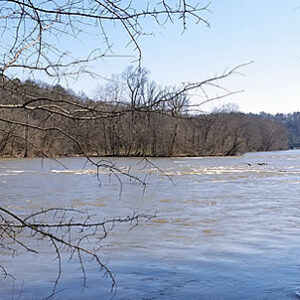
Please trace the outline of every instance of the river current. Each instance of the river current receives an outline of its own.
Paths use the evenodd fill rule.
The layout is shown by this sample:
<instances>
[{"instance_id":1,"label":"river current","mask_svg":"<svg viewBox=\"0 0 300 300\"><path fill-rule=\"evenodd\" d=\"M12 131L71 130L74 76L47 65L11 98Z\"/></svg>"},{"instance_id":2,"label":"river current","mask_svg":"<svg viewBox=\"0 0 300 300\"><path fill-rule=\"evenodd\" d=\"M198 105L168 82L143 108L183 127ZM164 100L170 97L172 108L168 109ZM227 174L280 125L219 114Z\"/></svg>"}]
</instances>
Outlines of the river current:
<instances>
[{"instance_id":1,"label":"river current","mask_svg":"<svg viewBox=\"0 0 300 300\"><path fill-rule=\"evenodd\" d=\"M111 282L93 262L87 262L87 288L82 288L82 275L78 261L69 259L69 254L63 254L62 274L53 299L292 299L300 299L300 150L275 152L249 153L239 157L157 158L148 163L137 158L111 158L117 167L146 181L146 189L124 177L117 178L100 168L97 179L97 170L83 158L66 158L59 161L35 159L0 159L0 205L22 216L42 208L63 207L86 210L100 220L131 215L135 212L156 215L154 219L144 222L133 228L124 224L115 228L107 238L103 240L98 254L112 272L117 282L117 289L111 294ZM16 278L0 276L0 299L43 299L50 293L57 275L57 259L48 244L23 237L28 245L40 242L38 255L20 249L13 258L8 251L0 248L0 264Z\"/></svg>"}]
</instances>

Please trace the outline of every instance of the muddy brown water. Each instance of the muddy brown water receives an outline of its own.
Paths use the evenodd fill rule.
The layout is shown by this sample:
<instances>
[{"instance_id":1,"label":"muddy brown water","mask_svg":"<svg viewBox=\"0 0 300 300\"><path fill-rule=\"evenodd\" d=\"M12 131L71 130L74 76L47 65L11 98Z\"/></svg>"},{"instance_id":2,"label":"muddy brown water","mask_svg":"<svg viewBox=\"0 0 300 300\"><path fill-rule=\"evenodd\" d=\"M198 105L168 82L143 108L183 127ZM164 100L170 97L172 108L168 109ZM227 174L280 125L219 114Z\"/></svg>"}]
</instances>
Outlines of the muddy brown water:
<instances>
[{"instance_id":1,"label":"muddy brown water","mask_svg":"<svg viewBox=\"0 0 300 300\"><path fill-rule=\"evenodd\" d=\"M62 276L52 299L268 299L297 299L300 294L300 150L248 154L238 157L180 158L159 158L151 160L160 170L138 159L113 158L114 163L125 172L130 165L130 172L147 182L146 190L122 177L122 184L105 170L100 170L101 187L97 178L95 169L82 158L69 158L60 160L64 167L55 161L35 159L0 159L0 205L23 216L40 208L69 207L90 211L100 220L116 216L127 216L137 212L158 215L148 223L143 223L129 231L127 225L117 226L108 238L102 241L99 255L113 273L117 282L117 288L112 295L110 289L111 283L93 262L86 261L87 287L82 290L82 274L77 259L69 260L69 254L63 254ZM0 276L0 299L41 299L50 294L57 272L57 261L48 243L42 241L37 244L31 239L24 237L27 244L39 249L39 254L29 253L20 249L13 258L4 249L0 249L0 262L17 280Z\"/></svg>"}]
</instances>

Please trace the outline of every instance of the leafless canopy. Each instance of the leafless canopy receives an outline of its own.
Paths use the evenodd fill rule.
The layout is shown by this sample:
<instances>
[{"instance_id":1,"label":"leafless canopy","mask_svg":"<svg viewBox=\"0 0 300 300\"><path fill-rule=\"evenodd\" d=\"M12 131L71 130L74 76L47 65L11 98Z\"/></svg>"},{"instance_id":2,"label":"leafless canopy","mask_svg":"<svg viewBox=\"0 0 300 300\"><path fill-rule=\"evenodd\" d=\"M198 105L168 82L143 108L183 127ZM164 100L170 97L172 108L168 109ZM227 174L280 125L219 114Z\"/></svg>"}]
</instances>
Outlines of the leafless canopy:
<instances>
[{"instance_id":1,"label":"leafless canopy","mask_svg":"<svg viewBox=\"0 0 300 300\"><path fill-rule=\"evenodd\" d=\"M182 23L183 29L186 29L188 19L192 19L197 23L209 24L202 16L202 13L208 9L208 5L200 6L192 1L183 0L167 1L151 1L144 3L140 1L107 0L103 1L95 0L63 0L58 2L53 0L39 1L1 1L0 15L2 36L1 59L1 73L6 74L9 69L18 69L31 71L31 74L41 72L46 76L59 79L63 76L79 76L83 72L87 72L91 62L110 56L119 56L114 51L120 51L120 48L114 49L114 33L117 29L119 37L123 34L128 43L137 53L136 59L141 63L142 55L142 50L139 43L139 39L142 35L151 34L151 31L147 32L147 28L154 24L163 26L170 22L175 22L178 18ZM80 40L84 43L89 43L87 56L76 55L66 41L74 41L74 39ZM93 39L93 45L90 44Z\"/></svg>"},{"instance_id":2,"label":"leafless canopy","mask_svg":"<svg viewBox=\"0 0 300 300\"><path fill-rule=\"evenodd\" d=\"M148 94L154 99L145 102L138 100L136 93L143 84L130 75L127 79L132 95L127 104L109 105L103 105L99 102L79 101L67 94L57 86L53 88L45 88L42 93L31 84L21 82L18 77L28 78L32 80L41 79L55 84L77 78L87 73L93 76L102 75L91 72L93 65L106 58L121 56L131 56L139 71L143 75L141 66L143 53L140 44L140 38L145 35L150 35L156 26L164 26L178 21L185 31L189 22L210 26L205 17L209 3L200 4L193 0L157 0L151 1L129 0L9 0L0 2L0 29L1 37L0 60L0 132L3 136L0 147L5 147L10 138L24 145L24 158L30 145L42 156L47 156L48 152L43 150L50 148L49 133L51 132L52 143L59 142L63 144L65 140L71 141L77 153L86 156L95 167L107 169L117 176L128 176L137 182L144 184L143 180L119 169L109 160L95 160L91 159L85 145L89 143L91 138L81 142L73 125L66 125L65 120L74 120L80 129L84 129L83 122L92 122L104 119L111 120L129 112L142 111L151 112L152 108L168 105L168 114L177 116L179 109L187 109L186 94L194 90L199 90L206 97L204 101L210 101L205 92L204 88L209 85L223 92L219 97L223 97L231 93L221 88L219 81L236 72L237 68L204 81L185 84L181 87L163 92L156 92L155 85L149 86ZM48 240L57 255L60 271L61 265L60 253L65 247L82 260L82 255L90 255L110 277L114 286L114 279L108 268L100 260L96 249L83 246L88 237L102 229L103 234L98 241L106 237L109 225L126 222L134 225L142 218L148 220L149 216L139 215L103 221L91 221L90 216L81 212L55 208L36 212L26 217L21 217L1 204L0 209L0 246L14 252L17 245L31 252L38 251L22 241L22 232L29 231L33 238ZM36 145L31 136L40 134L41 145ZM8 272L0 264L0 269L6 276ZM54 290L60 277L59 271ZM82 261L82 273L86 272ZM79 235L73 235L74 228ZM49 219L54 220L51 224Z\"/></svg>"},{"instance_id":3,"label":"leafless canopy","mask_svg":"<svg viewBox=\"0 0 300 300\"><path fill-rule=\"evenodd\" d=\"M44 134L44 142L47 143L48 133L54 133L55 137L71 141L80 154L84 155L98 168L108 169L117 176L125 175L144 185L142 180L120 170L111 162L107 160L97 161L90 159L82 143L78 140L78 136L61 126L64 119L69 119L87 122L98 119L119 117L120 111L105 109L97 105L78 101L62 92L59 88L44 90L42 94L23 84L17 77L27 78L31 80L41 79L55 84L77 78L86 73L95 76L99 75L92 72L91 67L99 61L109 57L128 56L140 66L142 59L142 51L139 41L139 37L152 33L153 26L160 26L179 21L185 31L189 19L197 23L209 24L202 16L208 9L208 4L200 5L192 1L183 0L167 1L163 0L144 2L132 0L63 0L59 1L47 0L9 0L0 2L0 28L1 38L0 61L0 132L3 137L0 147L5 147L8 137L22 141L25 146L25 158L29 146L36 148L40 156L47 156L43 149L31 140L30 131L40 132ZM84 279L85 277L85 268L83 256L86 255L93 259L110 278L114 287L116 282L110 271L100 259L97 253L99 249L87 243L90 236L98 236L99 243L117 223L128 223L132 226L137 225L140 219L148 220L149 216L138 214L122 218L116 218L104 221L92 220L89 214L73 210L56 208L38 211L24 217L0 204L0 247L14 253L20 247L35 253L39 250L23 241L24 232L29 232L33 238L49 242L57 256L58 264L58 276L53 288L53 296L61 273L61 251L67 249L73 255L78 255ZM0 269L6 277L10 273L0 264ZM119 38L124 39L125 43L114 45ZM80 49L74 48L75 43Z\"/></svg>"},{"instance_id":4,"label":"leafless canopy","mask_svg":"<svg viewBox=\"0 0 300 300\"><path fill-rule=\"evenodd\" d=\"M96 104L83 104L59 92L40 95L33 92L31 88L25 89L16 78L20 76L34 80L39 79L53 83L68 82L71 78L75 79L84 74L88 74L92 76L102 76L92 71L92 67L99 61L109 57L122 56L132 56L132 60L137 62L136 66L140 69L142 61L142 50L138 39L145 35L150 35L157 26L165 26L170 23L179 22L184 31L187 27L188 22L199 23L209 26L208 21L204 18L209 6L209 2L198 3L194 0L150 1L143 3L137 0L107 0L103 1L95 0L65 0L57 2L52 0L30 1L22 1L10 0L0 2L0 30L1 34L0 67L0 85L2 93L0 104L0 109L5 113L0 115L0 122L9 126L2 129L4 134L12 134L10 126L30 128L44 132L52 131L73 142L83 155L87 154L85 150L74 135L58 126L46 126L44 122L35 123L27 117L17 119L10 117L8 112L15 110L26 112L31 115L36 111L44 112L47 118L59 117L86 121L98 119L117 117L126 111L136 109L132 106L116 110L99 108ZM171 101L190 91L218 81L219 77L208 81L187 84L180 88L159 97L155 100L154 106L161 102ZM27 144L33 143L26 135ZM230 74L226 72L221 78ZM145 109L149 110L149 106L145 105Z\"/></svg>"}]
</instances>

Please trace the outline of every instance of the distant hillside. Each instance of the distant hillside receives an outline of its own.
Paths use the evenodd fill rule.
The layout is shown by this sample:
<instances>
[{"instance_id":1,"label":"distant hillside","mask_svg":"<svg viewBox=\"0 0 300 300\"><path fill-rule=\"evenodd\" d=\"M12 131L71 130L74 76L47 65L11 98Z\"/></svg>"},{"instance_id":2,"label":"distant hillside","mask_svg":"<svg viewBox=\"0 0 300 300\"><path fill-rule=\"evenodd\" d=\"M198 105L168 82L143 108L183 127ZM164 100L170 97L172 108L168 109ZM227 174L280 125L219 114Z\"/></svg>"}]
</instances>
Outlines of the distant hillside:
<instances>
[{"instance_id":1,"label":"distant hillside","mask_svg":"<svg viewBox=\"0 0 300 300\"><path fill-rule=\"evenodd\" d=\"M121 101L115 101L116 90L105 86L97 97L103 101L95 101L82 97L78 97L71 91L66 90L59 85L53 86L27 81L15 80L4 84L0 90L0 155L16 157L87 155L126 156L182 156L235 155L250 151L260 151L288 149L288 134L290 141L299 141L299 124L300 114L296 113L292 115L262 116L250 114L223 112L208 114L191 115L187 113L188 101L188 95L165 97L165 91L151 89L154 83L143 82L143 87L135 94L135 98L126 98L129 93L125 93ZM12 97L10 92L13 88L14 93ZM115 89L122 90L116 85ZM16 97L16 90L20 91ZM163 98L157 100L161 94Z\"/></svg>"},{"instance_id":2,"label":"distant hillside","mask_svg":"<svg viewBox=\"0 0 300 300\"><path fill-rule=\"evenodd\" d=\"M270 115L272 114L261 113L260 116L264 118L272 119L281 123L286 127L287 131L289 144L299 144L300 142L300 112L296 112L287 114L282 114Z\"/></svg>"},{"instance_id":3,"label":"distant hillside","mask_svg":"<svg viewBox=\"0 0 300 300\"><path fill-rule=\"evenodd\" d=\"M282 115L284 114L278 114L275 116L276 120L278 120L282 122L286 127L288 131L289 143L292 144L300 144L300 112L295 112L291 114Z\"/></svg>"}]
</instances>

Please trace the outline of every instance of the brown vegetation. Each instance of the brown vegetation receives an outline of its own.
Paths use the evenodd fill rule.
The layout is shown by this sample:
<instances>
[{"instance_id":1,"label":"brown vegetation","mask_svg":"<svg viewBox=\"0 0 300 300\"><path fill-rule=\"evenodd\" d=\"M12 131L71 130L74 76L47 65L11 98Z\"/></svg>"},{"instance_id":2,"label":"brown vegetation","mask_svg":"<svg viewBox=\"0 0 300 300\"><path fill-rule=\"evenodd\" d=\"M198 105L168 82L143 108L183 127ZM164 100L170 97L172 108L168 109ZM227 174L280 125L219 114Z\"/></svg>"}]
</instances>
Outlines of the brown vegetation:
<instances>
[{"instance_id":1,"label":"brown vegetation","mask_svg":"<svg viewBox=\"0 0 300 300\"><path fill-rule=\"evenodd\" d=\"M13 156L30 157L83 155L96 156L180 156L235 155L250 151L263 151L287 149L288 145L287 133L284 126L276 120L255 115L249 115L237 112L221 111L210 114L193 114L189 112L189 95L176 88L161 88L148 78L148 73L143 69L137 72L129 68L123 75L122 79L117 82L111 82L107 85L98 89L97 96L101 101L93 101L86 98L82 99L67 91L60 86L47 86L28 81L22 83L18 80L6 82L2 85L0 98L0 156ZM20 90L19 95L14 92ZM9 93L13 90L14 94Z\"/></svg>"},{"instance_id":2,"label":"brown vegetation","mask_svg":"<svg viewBox=\"0 0 300 300\"><path fill-rule=\"evenodd\" d=\"M210 79L194 83L187 83L175 88L161 88L149 80L145 71L141 67L142 50L137 39L145 34L144 24L141 20L146 18L154 27L180 21L185 31L189 19L208 26L203 16L207 9L187 0L165 1L153 1L142 4L132 1L107 0L75 1L64 0L60 1L45 0L29 1L8 0L0 2L0 30L1 34L0 63L0 155L28 157L41 156L85 155L89 160L89 155L165 156L182 155L231 155L248 151L281 149L286 147L286 134L283 126L274 121L237 113L218 113L210 115L194 115L189 111L188 94L192 89L206 96L205 87L215 88L218 92L218 99L232 94L218 85L221 80L236 73L237 68ZM91 243L82 245L81 241L101 230L106 238L108 223L132 223L149 217L142 214L91 223L89 214L77 217L82 213L58 208L28 212L27 216L20 216L6 206L6 199L2 199L0 210L0 249L10 249L14 255L19 246L33 253L36 249L24 242L22 232L30 232L31 242L42 239L50 243L58 261L58 275L51 296L55 293L61 270L60 254L66 249L78 255L83 276L85 281L85 271L82 254L94 259L111 278L113 288L115 284L112 274L99 258L99 249ZM112 82L100 91L96 101L79 98L58 85L51 86L35 84L36 77L57 83L91 73L89 68L97 61L114 56L112 49L113 32L110 27L113 22L117 32L125 35L135 54L137 62L136 69L128 69L120 83L127 86L123 95L121 86ZM142 184L142 180L120 170L106 160L91 161L97 169L106 168L116 175L127 176ZM96 32L100 45L86 45L88 50L77 57L73 51L79 41L89 40L90 31ZM5 277L10 272L0 263L0 269ZM20 74L31 79L23 82L16 78ZM73 44L63 43L64 39L69 39ZM207 97L204 102L216 99ZM77 235L69 235L75 229Z\"/></svg>"}]
</instances>

